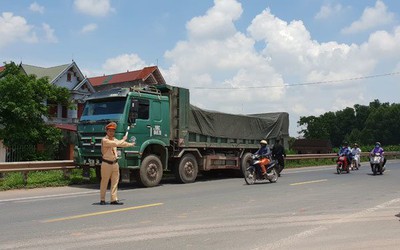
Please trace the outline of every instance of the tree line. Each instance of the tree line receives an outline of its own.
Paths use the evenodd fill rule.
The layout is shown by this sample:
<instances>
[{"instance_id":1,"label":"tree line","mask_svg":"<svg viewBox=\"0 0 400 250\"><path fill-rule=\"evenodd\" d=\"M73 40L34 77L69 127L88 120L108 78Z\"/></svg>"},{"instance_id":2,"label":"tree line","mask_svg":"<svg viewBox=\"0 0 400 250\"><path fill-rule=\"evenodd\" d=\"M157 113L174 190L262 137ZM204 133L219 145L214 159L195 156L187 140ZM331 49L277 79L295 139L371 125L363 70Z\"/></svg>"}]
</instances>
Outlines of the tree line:
<instances>
[{"instance_id":1,"label":"tree line","mask_svg":"<svg viewBox=\"0 0 400 250\"><path fill-rule=\"evenodd\" d=\"M372 102L370 102L368 106L356 104L352 108L350 107L334 112L327 112L319 116L304 116L299 118L298 125L303 128L298 132L303 134L306 139L326 139L331 141L333 147L338 147L345 141L352 143L357 143L367 145L371 145L378 141L385 145L396 145L400 144L400 104L392 103L381 103L377 98Z\"/></svg>"}]
</instances>

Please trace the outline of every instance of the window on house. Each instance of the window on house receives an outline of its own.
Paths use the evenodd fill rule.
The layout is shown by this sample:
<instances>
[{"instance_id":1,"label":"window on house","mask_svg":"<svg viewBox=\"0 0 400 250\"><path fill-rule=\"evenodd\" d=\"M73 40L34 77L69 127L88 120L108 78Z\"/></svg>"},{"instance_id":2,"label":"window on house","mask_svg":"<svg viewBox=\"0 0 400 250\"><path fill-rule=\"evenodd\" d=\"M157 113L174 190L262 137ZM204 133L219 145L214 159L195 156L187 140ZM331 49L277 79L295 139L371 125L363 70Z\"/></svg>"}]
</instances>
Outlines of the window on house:
<instances>
[{"instance_id":1,"label":"window on house","mask_svg":"<svg viewBox=\"0 0 400 250\"><path fill-rule=\"evenodd\" d=\"M67 106L62 106L62 118L68 118L68 111Z\"/></svg>"},{"instance_id":2,"label":"window on house","mask_svg":"<svg viewBox=\"0 0 400 250\"><path fill-rule=\"evenodd\" d=\"M71 82L72 75L69 71L67 74L67 81L70 82Z\"/></svg>"}]
</instances>

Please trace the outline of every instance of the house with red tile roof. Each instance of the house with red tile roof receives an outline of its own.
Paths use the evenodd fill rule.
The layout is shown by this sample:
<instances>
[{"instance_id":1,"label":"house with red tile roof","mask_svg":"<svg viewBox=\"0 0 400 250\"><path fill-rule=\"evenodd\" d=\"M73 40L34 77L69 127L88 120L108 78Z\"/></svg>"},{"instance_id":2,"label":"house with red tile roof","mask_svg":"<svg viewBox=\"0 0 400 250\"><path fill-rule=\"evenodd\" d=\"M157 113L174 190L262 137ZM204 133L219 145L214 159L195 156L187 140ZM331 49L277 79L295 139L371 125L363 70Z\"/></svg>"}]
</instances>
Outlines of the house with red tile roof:
<instances>
[{"instance_id":1,"label":"house with red tile roof","mask_svg":"<svg viewBox=\"0 0 400 250\"><path fill-rule=\"evenodd\" d=\"M157 66L152 66L148 67L144 67L143 69L108 75L99 76L88 78L88 80L95 90L98 92L114 88L120 87L124 88L129 87L141 85L143 86L152 85L158 85L166 83L160 71Z\"/></svg>"}]
</instances>

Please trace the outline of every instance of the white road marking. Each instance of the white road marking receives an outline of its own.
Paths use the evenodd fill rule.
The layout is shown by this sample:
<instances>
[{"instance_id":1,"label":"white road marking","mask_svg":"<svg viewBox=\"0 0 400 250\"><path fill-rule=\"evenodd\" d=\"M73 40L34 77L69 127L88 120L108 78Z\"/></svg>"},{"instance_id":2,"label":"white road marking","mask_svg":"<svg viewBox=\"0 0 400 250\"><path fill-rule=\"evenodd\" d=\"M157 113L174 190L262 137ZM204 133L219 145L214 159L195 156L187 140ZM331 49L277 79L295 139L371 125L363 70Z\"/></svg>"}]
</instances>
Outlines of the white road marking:
<instances>
[{"instance_id":1,"label":"white road marking","mask_svg":"<svg viewBox=\"0 0 400 250\"><path fill-rule=\"evenodd\" d=\"M95 191L78 192L72 193L67 193L52 195L34 196L29 197L25 197L8 199L0 200L0 203L9 202L21 202L31 200L50 199L48 198L63 197L72 196L88 194L99 193L99 189Z\"/></svg>"},{"instance_id":2,"label":"white road marking","mask_svg":"<svg viewBox=\"0 0 400 250\"><path fill-rule=\"evenodd\" d=\"M281 239L268 245L268 249L276 249L289 246L296 246L296 241L305 239L315 235L328 229L338 224L347 222L353 219L365 216L380 209L384 209L396 203L400 203L400 197L383 203L371 208L366 209L359 212L354 213L344 217L336 220L336 223L332 223L331 225L321 226L316 227L312 229L306 230L297 234Z\"/></svg>"}]
</instances>

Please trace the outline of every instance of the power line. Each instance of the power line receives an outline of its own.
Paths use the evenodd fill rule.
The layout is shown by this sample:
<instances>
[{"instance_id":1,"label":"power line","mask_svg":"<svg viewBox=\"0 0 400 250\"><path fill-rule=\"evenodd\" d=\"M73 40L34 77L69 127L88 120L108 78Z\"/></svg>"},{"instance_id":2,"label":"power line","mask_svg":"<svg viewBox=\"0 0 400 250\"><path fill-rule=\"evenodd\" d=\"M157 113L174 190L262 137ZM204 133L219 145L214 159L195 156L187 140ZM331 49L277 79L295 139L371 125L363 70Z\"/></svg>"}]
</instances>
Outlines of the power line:
<instances>
[{"instance_id":1,"label":"power line","mask_svg":"<svg viewBox=\"0 0 400 250\"><path fill-rule=\"evenodd\" d=\"M294 84L273 85L269 86L268 85L260 86L253 86L233 87L194 87L194 89L210 89L217 90L222 89L220 90L229 89L250 89L271 88L293 87L309 85L313 85L326 84L343 82L350 81L354 81L368 79L396 75L400 74L400 72L393 72L389 73L381 74L366 76L356 77L344 79L334 80L319 81L313 82L309 82Z\"/></svg>"}]
</instances>

